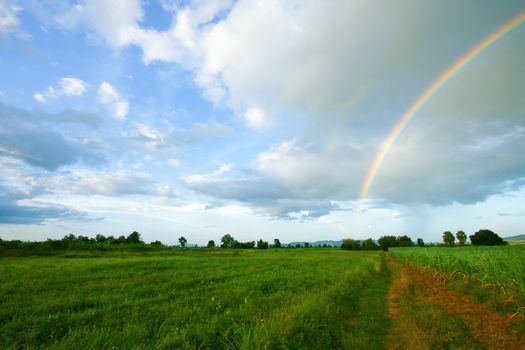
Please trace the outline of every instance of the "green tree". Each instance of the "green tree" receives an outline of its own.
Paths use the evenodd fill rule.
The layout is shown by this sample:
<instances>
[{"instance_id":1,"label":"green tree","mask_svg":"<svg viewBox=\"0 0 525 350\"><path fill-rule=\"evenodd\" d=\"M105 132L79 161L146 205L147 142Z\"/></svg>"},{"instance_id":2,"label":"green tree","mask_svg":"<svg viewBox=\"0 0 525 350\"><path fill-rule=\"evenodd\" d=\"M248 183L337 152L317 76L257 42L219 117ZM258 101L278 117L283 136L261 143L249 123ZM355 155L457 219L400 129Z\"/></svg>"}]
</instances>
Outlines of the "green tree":
<instances>
[{"instance_id":1,"label":"green tree","mask_svg":"<svg viewBox=\"0 0 525 350\"><path fill-rule=\"evenodd\" d=\"M406 236L408 235L405 235L397 237L398 246L401 247L410 247L414 246L414 244L410 237Z\"/></svg>"},{"instance_id":2,"label":"green tree","mask_svg":"<svg viewBox=\"0 0 525 350\"><path fill-rule=\"evenodd\" d=\"M486 229L482 229L470 236L470 239L473 245L503 245L507 244L499 235L490 230Z\"/></svg>"},{"instance_id":3,"label":"green tree","mask_svg":"<svg viewBox=\"0 0 525 350\"><path fill-rule=\"evenodd\" d=\"M456 237L458 240L460 246L463 246L465 244L467 237L466 233L465 232L460 230L461 231L457 231L456 236Z\"/></svg>"},{"instance_id":4,"label":"green tree","mask_svg":"<svg viewBox=\"0 0 525 350\"><path fill-rule=\"evenodd\" d=\"M185 247L187 243L187 239L183 236L181 236L178 240L181 247Z\"/></svg>"},{"instance_id":5,"label":"green tree","mask_svg":"<svg viewBox=\"0 0 525 350\"><path fill-rule=\"evenodd\" d=\"M101 234L97 234L95 240L99 243L103 243L107 242L107 238L103 235Z\"/></svg>"},{"instance_id":6,"label":"green tree","mask_svg":"<svg viewBox=\"0 0 525 350\"><path fill-rule=\"evenodd\" d=\"M379 249L379 246L375 243L373 239L370 238L362 242L361 247L361 249L366 250L375 250Z\"/></svg>"},{"instance_id":7,"label":"green tree","mask_svg":"<svg viewBox=\"0 0 525 350\"><path fill-rule=\"evenodd\" d=\"M215 248L216 246L214 240L209 240L207 244L207 248Z\"/></svg>"},{"instance_id":8,"label":"green tree","mask_svg":"<svg viewBox=\"0 0 525 350\"><path fill-rule=\"evenodd\" d=\"M443 234L443 243L447 246L454 246L455 237L454 236L450 231L445 231Z\"/></svg>"},{"instance_id":9,"label":"green tree","mask_svg":"<svg viewBox=\"0 0 525 350\"><path fill-rule=\"evenodd\" d=\"M422 247L426 246L425 245L424 240L422 238L418 238L417 241L417 246Z\"/></svg>"},{"instance_id":10,"label":"green tree","mask_svg":"<svg viewBox=\"0 0 525 350\"><path fill-rule=\"evenodd\" d=\"M357 241L353 239L348 238L342 240L341 249L346 250L359 250L361 247L360 243Z\"/></svg>"},{"instance_id":11,"label":"green tree","mask_svg":"<svg viewBox=\"0 0 525 350\"><path fill-rule=\"evenodd\" d=\"M393 236L386 235L379 238L378 242L381 248L385 251L386 251L391 247L396 247L399 245L398 242L397 238L394 236Z\"/></svg>"},{"instance_id":12,"label":"green tree","mask_svg":"<svg viewBox=\"0 0 525 350\"><path fill-rule=\"evenodd\" d=\"M73 234L69 234L65 236L62 239L62 240L67 241L72 241L76 239L76 236Z\"/></svg>"},{"instance_id":13,"label":"green tree","mask_svg":"<svg viewBox=\"0 0 525 350\"><path fill-rule=\"evenodd\" d=\"M114 243L119 244L127 243L126 237L124 235L120 235L119 237L114 240Z\"/></svg>"},{"instance_id":14,"label":"green tree","mask_svg":"<svg viewBox=\"0 0 525 350\"><path fill-rule=\"evenodd\" d=\"M258 241L257 242L257 249L268 249L268 242L265 241L261 239Z\"/></svg>"},{"instance_id":15,"label":"green tree","mask_svg":"<svg viewBox=\"0 0 525 350\"><path fill-rule=\"evenodd\" d=\"M151 241L150 245L158 247L164 247L164 245L161 241L157 240L152 242Z\"/></svg>"},{"instance_id":16,"label":"green tree","mask_svg":"<svg viewBox=\"0 0 525 350\"><path fill-rule=\"evenodd\" d=\"M235 244L236 240L229 234L225 234L221 239L221 248L233 248Z\"/></svg>"},{"instance_id":17,"label":"green tree","mask_svg":"<svg viewBox=\"0 0 525 350\"><path fill-rule=\"evenodd\" d=\"M281 243L279 239L274 239L274 243L273 247L276 248L281 248Z\"/></svg>"},{"instance_id":18,"label":"green tree","mask_svg":"<svg viewBox=\"0 0 525 350\"><path fill-rule=\"evenodd\" d=\"M137 231L133 231L125 240L125 243L131 243L135 244L144 243L141 239L141 235Z\"/></svg>"}]
</instances>

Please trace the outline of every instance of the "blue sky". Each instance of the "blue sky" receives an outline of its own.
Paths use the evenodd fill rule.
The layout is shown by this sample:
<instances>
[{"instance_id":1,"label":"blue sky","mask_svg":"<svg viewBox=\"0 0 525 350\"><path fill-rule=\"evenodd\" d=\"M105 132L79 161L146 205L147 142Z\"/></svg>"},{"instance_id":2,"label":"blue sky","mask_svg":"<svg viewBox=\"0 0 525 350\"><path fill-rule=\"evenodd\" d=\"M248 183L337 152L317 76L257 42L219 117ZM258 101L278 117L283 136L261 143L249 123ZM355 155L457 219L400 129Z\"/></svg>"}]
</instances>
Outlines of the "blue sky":
<instances>
[{"instance_id":1,"label":"blue sky","mask_svg":"<svg viewBox=\"0 0 525 350\"><path fill-rule=\"evenodd\" d=\"M191 243L204 244L229 232L240 241L262 239L287 241L378 237L384 234L406 235L439 242L443 231L491 229L505 236L524 233L525 218L525 25L517 28L470 63L431 99L404 131L387 156L365 201L358 203L359 185L386 135L413 100L447 66L504 23L525 9L524 1L290 1L212 0L208 1L128 0L101 1L0 1L0 238L38 240L72 233L118 235L138 230L146 241L158 240L172 244L183 234Z\"/></svg>"}]
</instances>

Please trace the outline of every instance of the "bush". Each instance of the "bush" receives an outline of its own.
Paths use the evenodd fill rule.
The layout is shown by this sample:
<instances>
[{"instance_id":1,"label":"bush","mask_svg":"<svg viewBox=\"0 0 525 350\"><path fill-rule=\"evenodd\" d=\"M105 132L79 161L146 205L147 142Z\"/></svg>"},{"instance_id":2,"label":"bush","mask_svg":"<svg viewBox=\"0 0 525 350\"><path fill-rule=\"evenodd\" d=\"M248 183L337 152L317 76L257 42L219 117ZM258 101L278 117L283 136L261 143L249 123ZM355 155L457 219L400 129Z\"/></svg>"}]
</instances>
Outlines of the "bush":
<instances>
[{"instance_id":1,"label":"bush","mask_svg":"<svg viewBox=\"0 0 525 350\"><path fill-rule=\"evenodd\" d=\"M396 237L394 236L390 236L386 235L381 237L380 237L378 241L379 244L384 251L387 251L389 247L395 247L399 246L399 243Z\"/></svg>"},{"instance_id":2,"label":"bush","mask_svg":"<svg viewBox=\"0 0 525 350\"><path fill-rule=\"evenodd\" d=\"M358 250L361 248L359 242L353 239L347 238L348 239L343 239L341 246L341 249L348 250Z\"/></svg>"},{"instance_id":3,"label":"bush","mask_svg":"<svg viewBox=\"0 0 525 350\"><path fill-rule=\"evenodd\" d=\"M485 229L481 229L469 237L473 245L485 245L489 246L496 245L503 245L507 244L499 235L495 233L490 230Z\"/></svg>"}]
</instances>

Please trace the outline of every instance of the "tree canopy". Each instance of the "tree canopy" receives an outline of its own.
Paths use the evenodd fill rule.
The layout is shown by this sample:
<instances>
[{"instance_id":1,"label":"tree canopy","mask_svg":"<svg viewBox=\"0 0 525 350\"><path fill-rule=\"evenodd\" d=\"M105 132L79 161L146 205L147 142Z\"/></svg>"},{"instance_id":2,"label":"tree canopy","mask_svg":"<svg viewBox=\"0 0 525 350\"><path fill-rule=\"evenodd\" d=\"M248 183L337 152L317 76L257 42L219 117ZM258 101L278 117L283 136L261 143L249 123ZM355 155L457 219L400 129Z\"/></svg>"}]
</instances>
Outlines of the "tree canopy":
<instances>
[{"instance_id":1,"label":"tree canopy","mask_svg":"<svg viewBox=\"0 0 525 350\"><path fill-rule=\"evenodd\" d=\"M503 245L507 243L497 234L490 230L486 229L482 229L470 236L470 239L473 245Z\"/></svg>"}]
</instances>

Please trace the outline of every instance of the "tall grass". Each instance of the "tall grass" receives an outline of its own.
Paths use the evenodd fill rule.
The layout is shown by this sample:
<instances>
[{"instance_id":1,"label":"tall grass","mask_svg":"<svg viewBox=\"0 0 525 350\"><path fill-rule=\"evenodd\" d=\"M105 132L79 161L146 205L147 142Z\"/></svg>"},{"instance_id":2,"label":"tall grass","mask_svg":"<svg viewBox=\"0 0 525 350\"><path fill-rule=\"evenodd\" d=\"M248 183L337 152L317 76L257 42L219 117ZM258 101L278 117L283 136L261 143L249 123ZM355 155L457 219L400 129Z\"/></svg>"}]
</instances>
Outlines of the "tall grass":
<instances>
[{"instance_id":1,"label":"tall grass","mask_svg":"<svg viewBox=\"0 0 525 350\"><path fill-rule=\"evenodd\" d=\"M5 257L0 260L0 349L38 348L119 349L145 348L168 349L328 349L347 348L374 349L382 347L384 330L388 328L385 297L388 287L388 274L381 267L381 253L317 249L269 250L181 250L171 252L111 254L88 258L85 254L55 257Z\"/></svg>"},{"instance_id":2,"label":"tall grass","mask_svg":"<svg viewBox=\"0 0 525 350\"><path fill-rule=\"evenodd\" d=\"M485 288L495 289L508 301L524 305L525 301L525 245L508 246L476 247L471 246L448 248L443 247L425 248L394 248L390 250L393 256L417 265L443 272L452 278L461 277L467 278Z\"/></svg>"}]
</instances>

